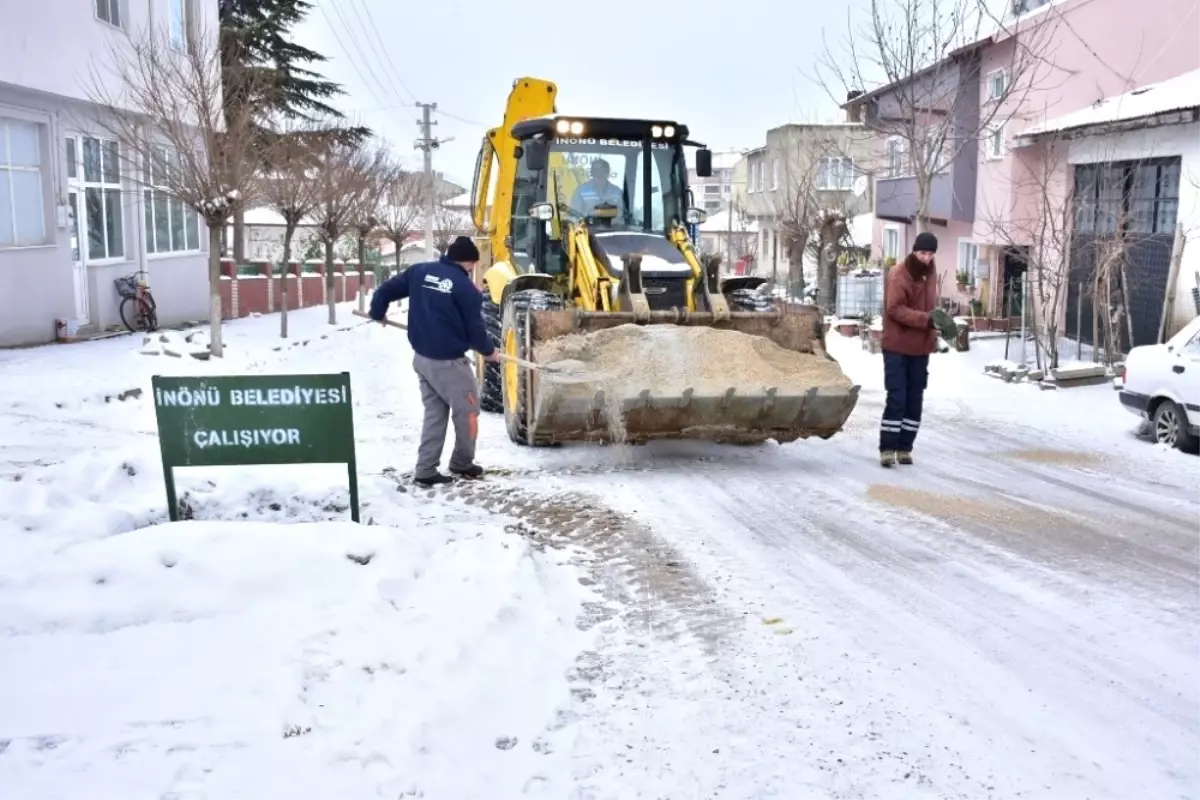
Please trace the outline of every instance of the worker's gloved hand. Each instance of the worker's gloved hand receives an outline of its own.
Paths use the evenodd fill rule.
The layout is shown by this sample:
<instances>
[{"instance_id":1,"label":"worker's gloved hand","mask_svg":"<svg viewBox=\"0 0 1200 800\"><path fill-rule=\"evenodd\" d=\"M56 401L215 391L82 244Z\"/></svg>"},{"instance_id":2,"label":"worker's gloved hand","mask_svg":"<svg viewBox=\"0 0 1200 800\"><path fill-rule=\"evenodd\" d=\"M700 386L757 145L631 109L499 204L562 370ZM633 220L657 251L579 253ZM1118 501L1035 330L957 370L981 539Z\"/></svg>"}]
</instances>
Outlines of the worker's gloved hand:
<instances>
[{"instance_id":1,"label":"worker's gloved hand","mask_svg":"<svg viewBox=\"0 0 1200 800\"><path fill-rule=\"evenodd\" d=\"M493 350L492 354L485 356L485 361L493 363L498 363L501 361L500 354L498 350Z\"/></svg>"},{"instance_id":2,"label":"worker's gloved hand","mask_svg":"<svg viewBox=\"0 0 1200 800\"><path fill-rule=\"evenodd\" d=\"M951 315L942 308L935 308L930 314L930 327L938 331L943 338L949 341L953 341L957 335L957 325Z\"/></svg>"}]
</instances>

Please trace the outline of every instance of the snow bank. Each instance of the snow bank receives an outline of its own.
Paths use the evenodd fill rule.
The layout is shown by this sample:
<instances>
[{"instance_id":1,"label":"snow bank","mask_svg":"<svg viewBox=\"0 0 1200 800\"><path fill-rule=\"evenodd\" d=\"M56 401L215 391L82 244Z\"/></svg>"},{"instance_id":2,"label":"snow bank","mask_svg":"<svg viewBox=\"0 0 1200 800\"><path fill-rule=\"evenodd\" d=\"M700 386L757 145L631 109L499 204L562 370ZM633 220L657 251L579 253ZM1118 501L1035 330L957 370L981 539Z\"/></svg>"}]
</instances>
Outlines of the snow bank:
<instances>
[{"instance_id":1,"label":"snow bank","mask_svg":"<svg viewBox=\"0 0 1200 800\"><path fill-rule=\"evenodd\" d=\"M407 462L417 422L395 412L416 400L394 389L396 369L379 369L379 353L404 338L377 326L354 333L324 323L325 308L292 314L293 339L278 340L273 318L240 321L226 327L229 357L210 361L139 354L141 337L0 354L0 368L15 379L0 386L0 422L11 432L0 456L0 797L480 797L570 793L570 729L560 718L571 702L567 676L591 636L576 629L582 603L594 599L564 555L504 531L505 517L399 491L380 471L398 456ZM344 466L242 467L177 470L177 486L191 520L169 524L148 382L154 372L334 371L354 368L357 417L371 433L360 436L360 487L365 525L350 524ZM144 394L104 400L117 387L143 387Z\"/></svg>"},{"instance_id":2,"label":"snow bank","mask_svg":"<svg viewBox=\"0 0 1200 800\"><path fill-rule=\"evenodd\" d=\"M423 526L415 518L405 530L331 522L283 526L250 522L188 522L160 525L23 555L0 564L0 708L5 709L0 728L0 783L11 796L77 796L82 787L118 797L178 792L180 771L202 776L206 793L227 797L399 795L416 790L434 796L517 795L535 774L548 781L569 779L564 766L543 756L555 734L546 730L569 699L565 674L587 639L573 624L585 595L572 573L516 537L486 534L469 526Z\"/></svg>"}]
</instances>

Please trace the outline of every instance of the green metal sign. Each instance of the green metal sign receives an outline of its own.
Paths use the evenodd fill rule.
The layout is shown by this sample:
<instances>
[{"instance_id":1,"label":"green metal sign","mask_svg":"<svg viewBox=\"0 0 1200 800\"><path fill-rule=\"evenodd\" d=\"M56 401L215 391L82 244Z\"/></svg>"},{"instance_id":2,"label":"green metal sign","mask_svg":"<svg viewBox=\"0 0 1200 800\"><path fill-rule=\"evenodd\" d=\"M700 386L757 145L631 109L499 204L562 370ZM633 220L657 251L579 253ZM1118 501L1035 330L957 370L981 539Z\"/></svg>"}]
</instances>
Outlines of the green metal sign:
<instances>
[{"instance_id":1,"label":"green metal sign","mask_svg":"<svg viewBox=\"0 0 1200 800\"><path fill-rule=\"evenodd\" d=\"M359 505L351 393L349 373L304 375L151 377L169 510L170 521L179 521L174 474L175 467L343 463L347 464L352 520L359 523Z\"/></svg>"}]
</instances>

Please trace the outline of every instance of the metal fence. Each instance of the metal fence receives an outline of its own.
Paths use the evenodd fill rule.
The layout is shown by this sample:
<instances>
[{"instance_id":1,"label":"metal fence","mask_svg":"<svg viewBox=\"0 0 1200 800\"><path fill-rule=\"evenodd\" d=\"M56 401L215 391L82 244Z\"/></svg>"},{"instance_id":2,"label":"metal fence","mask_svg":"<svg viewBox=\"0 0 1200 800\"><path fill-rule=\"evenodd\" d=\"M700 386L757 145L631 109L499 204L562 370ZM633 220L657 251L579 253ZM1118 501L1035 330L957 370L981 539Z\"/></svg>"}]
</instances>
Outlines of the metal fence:
<instances>
[{"instance_id":1,"label":"metal fence","mask_svg":"<svg viewBox=\"0 0 1200 800\"><path fill-rule=\"evenodd\" d=\"M866 315L876 317L882 313L884 277L881 271L880 273L838 275L838 284L836 306L836 315L841 318L860 318Z\"/></svg>"}]
</instances>

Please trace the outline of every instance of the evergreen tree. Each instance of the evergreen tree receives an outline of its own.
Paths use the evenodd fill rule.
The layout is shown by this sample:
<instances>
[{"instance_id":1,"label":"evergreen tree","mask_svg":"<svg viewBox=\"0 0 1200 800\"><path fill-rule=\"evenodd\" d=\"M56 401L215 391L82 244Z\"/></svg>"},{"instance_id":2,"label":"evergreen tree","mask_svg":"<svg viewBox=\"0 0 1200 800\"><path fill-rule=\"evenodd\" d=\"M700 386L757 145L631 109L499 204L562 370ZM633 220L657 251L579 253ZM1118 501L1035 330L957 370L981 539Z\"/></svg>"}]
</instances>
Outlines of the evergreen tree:
<instances>
[{"instance_id":1,"label":"evergreen tree","mask_svg":"<svg viewBox=\"0 0 1200 800\"><path fill-rule=\"evenodd\" d=\"M246 110L243 104L252 103L264 152L270 149L271 140L278 134L272 132L272 120L298 120L306 122L340 123L345 116L328 102L343 94L345 90L310 67L328 61L324 55L295 43L291 35L292 29L305 19L312 7L310 0L220 0L219 9L222 78L226 98L225 117L230 120ZM240 203L234 214L234 258L240 261L244 258L244 208ZM353 142L360 142L372 134L366 127L339 127L338 136ZM236 91L232 88L254 86L254 92Z\"/></svg>"}]
</instances>

